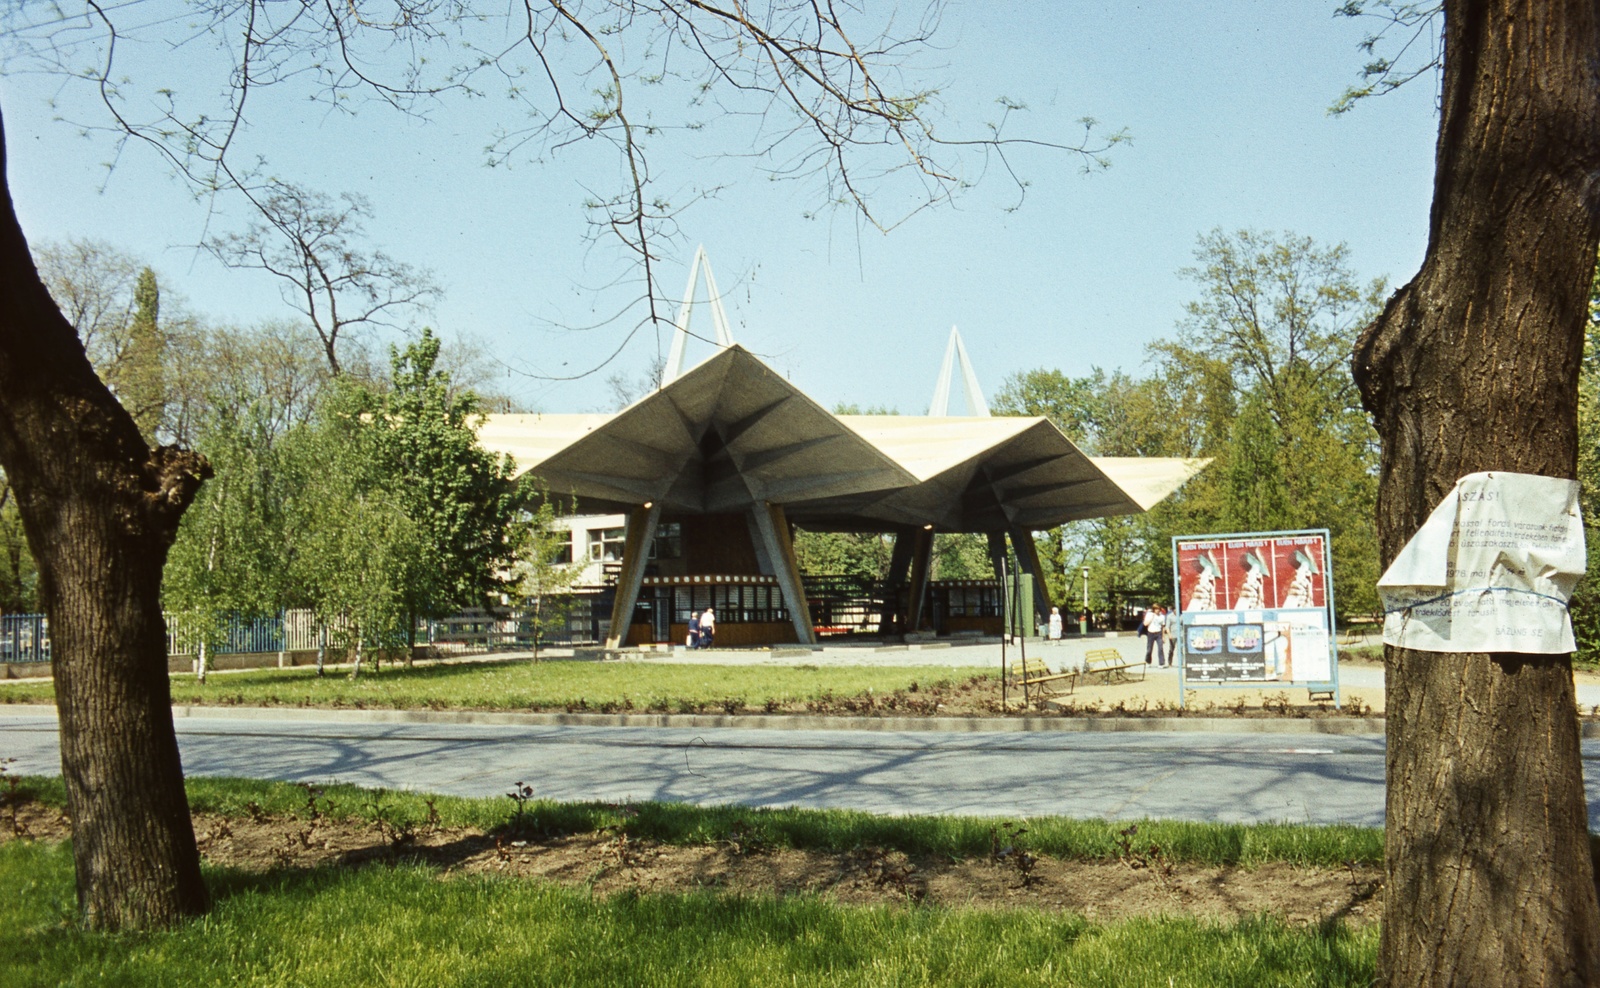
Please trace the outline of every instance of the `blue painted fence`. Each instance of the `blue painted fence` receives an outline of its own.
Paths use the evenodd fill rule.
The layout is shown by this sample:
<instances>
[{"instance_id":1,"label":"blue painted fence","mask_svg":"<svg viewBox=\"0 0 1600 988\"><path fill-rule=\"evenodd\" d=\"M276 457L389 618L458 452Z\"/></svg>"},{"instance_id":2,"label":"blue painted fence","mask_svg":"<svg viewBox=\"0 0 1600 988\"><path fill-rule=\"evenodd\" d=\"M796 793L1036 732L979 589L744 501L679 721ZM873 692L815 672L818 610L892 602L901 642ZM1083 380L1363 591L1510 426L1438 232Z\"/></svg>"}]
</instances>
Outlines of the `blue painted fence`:
<instances>
[{"instance_id":1,"label":"blue painted fence","mask_svg":"<svg viewBox=\"0 0 1600 988\"><path fill-rule=\"evenodd\" d=\"M214 654L316 650L321 636L321 627L310 610L292 610L273 616L228 616L209 638L208 651ZM535 636L530 611L519 608L498 615L472 609L442 620L418 622L417 641L450 650L488 650L530 646ZM605 593L578 592L552 610L559 618L548 612L538 635L541 644L589 644L602 639L610 610L609 587ZM49 620L42 614L0 614L0 663L50 662ZM202 635L192 618L168 612L166 617L168 655L196 655ZM331 646L339 637L331 628L328 641Z\"/></svg>"},{"instance_id":2,"label":"blue painted fence","mask_svg":"<svg viewBox=\"0 0 1600 988\"><path fill-rule=\"evenodd\" d=\"M0 662L24 663L29 662L49 662L51 657L47 618L41 614L10 614L0 616Z\"/></svg>"}]
</instances>

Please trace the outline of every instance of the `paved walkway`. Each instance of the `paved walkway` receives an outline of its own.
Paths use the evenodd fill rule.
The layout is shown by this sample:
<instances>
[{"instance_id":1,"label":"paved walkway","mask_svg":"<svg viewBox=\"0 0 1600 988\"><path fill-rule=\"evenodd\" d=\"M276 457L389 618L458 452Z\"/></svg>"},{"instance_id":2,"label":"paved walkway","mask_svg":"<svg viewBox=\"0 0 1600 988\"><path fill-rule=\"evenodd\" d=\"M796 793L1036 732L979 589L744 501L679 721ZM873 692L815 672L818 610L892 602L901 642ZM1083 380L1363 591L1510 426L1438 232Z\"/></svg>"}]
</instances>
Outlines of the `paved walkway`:
<instances>
[{"instance_id":1,"label":"paved walkway","mask_svg":"<svg viewBox=\"0 0 1600 988\"><path fill-rule=\"evenodd\" d=\"M319 783L336 781L368 786L495 798L525 780L545 799L614 801L657 800L709 805L838 808L888 814L955 814L1012 817L1052 814L1118 820L1154 818L1239 822L1281 821L1378 825L1384 820L1384 744L1381 736L1346 737L1172 732L1139 734L951 733L924 731L689 730L666 728L372 723L353 717L284 718L182 717L176 725L186 773L197 776L241 776ZM0 753L17 759L16 772L49 774L60 772L54 717L0 713Z\"/></svg>"},{"instance_id":2,"label":"paved walkway","mask_svg":"<svg viewBox=\"0 0 1600 988\"><path fill-rule=\"evenodd\" d=\"M810 649L793 646L764 649L715 649L702 652L680 648L658 653L644 652L629 656L629 661L718 665L811 665L919 666L1000 669L1002 646L996 643L968 644L940 642L929 645L878 647L864 645ZM1115 647L1126 659L1143 658L1145 639L1133 635L1069 637L1058 643L1029 642L1026 655L1041 658L1054 670L1081 668L1087 650ZM1090 688L1083 691L1084 703L1097 699L1108 706L1117 702L1179 702L1177 669L1150 667L1146 687L1136 682L1106 689ZM1358 699L1374 712L1382 713L1385 672L1381 664L1340 663L1340 685L1347 699ZM1271 684L1247 690L1196 689L1190 703L1228 705L1239 695L1248 695L1257 706L1260 698L1284 688ZM1600 674L1584 671L1576 674L1577 703L1586 711L1600 705ZM1016 663L1023 653L1016 645L1005 646L1007 662Z\"/></svg>"},{"instance_id":3,"label":"paved walkway","mask_svg":"<svg viewBox=\"0 0 1600 988\"><path fill-rule=\"evenodd\" d=\"M264 710L257 717L187 716L176 723L185 769L191 775L331 782L495 798L525 780L545 799L614 801L659 800L707 805L788 806L853 809L883 814L958 814L1013 817L1050 814L1116 820L1150 818L1237 822L1275 821L1380 825L1384 818L1384 741L1381 735L1343 736L1179 731L1134 733L738 730L376 722L356 714L316 711L316 718L278 717ZM10 768L21 773L59 773L56 721L50 716L0 707L0 755L17 760ZM1590 828L1600 828L1600 779L1586 779ZM1583 744L1585 761L1600 759L1600 739Z\"/></svg>"}]
</instances>

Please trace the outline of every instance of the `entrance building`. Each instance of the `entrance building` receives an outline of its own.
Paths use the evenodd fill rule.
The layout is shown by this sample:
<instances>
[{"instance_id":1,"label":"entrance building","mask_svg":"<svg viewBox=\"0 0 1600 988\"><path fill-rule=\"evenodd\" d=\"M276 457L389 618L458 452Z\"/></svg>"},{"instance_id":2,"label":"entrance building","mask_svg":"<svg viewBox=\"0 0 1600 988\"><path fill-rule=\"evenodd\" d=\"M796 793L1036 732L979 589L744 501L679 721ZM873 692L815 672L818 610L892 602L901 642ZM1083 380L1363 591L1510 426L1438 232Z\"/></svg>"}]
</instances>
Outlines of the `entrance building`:
<instances>
[{"instance_id":1,"label":"entrance building","mask_svg":"<svg viewBox=\"0 0 1600 988\"><path fill-rule=\"evenodd\" d=\"M827 411L737 343L618 414L488 415L478 432L485 447L512 455L519 470L534 474L545 489L583 514L618 516L624 524L606 529L596 545L615 559L615 594L607 644L681 640L690 609L714 606L719 616L719 644L815 643L817 632L793 551L793 525L812 530L885 533L895 540L888 584L898 592L876 619L885 632L915 631L931 625L929 578L935 532L984 532L996 559L1010 551L1033 580L1040 615L1050 608L1031 533L1073 520L1140 513L1159 501L1205 464L1195 460L1087 457L1050 420L1041 417L839 416ZM982 609L982 602L949 587L946 614ZM640 602L648 602L649 620L634 620Z\"/></svg>"},{"instance_id":2,"label":"entrance building","mask_svg":"<svg viewBox=\"0 0 1600 988\"><path fill-rule=\"evenodd\" d=\"M684 640L689 615L710 606L717 612L717 644L815 643L819 633L870 629L889 634L933 630L999 630L998 583L930 585L933 539L938 532L984 533L995 563L1010 555L1032 579L1039 616L1051 609L1032 534L1068 521L1139 513L1159 502L1205 465L1206 460L1087 457L1046 417L988 416L959 336L953 333L930 415L834 415L731 339L701 251L694 270L706 267L719 352L680 375L695 282L692 272L662 387L615 414L489 415L478 429L483 446L504 453L577 514L603 516L595 537L573 551L604 562L615 588L606 638L608 646ZM848 580L806 582L798 569L792 538L795 529L882 534L894 540L890 571L883 587L852 586ZM946 415L953 357L960 357L970 415Z\"/></svg>"}]
</instances>

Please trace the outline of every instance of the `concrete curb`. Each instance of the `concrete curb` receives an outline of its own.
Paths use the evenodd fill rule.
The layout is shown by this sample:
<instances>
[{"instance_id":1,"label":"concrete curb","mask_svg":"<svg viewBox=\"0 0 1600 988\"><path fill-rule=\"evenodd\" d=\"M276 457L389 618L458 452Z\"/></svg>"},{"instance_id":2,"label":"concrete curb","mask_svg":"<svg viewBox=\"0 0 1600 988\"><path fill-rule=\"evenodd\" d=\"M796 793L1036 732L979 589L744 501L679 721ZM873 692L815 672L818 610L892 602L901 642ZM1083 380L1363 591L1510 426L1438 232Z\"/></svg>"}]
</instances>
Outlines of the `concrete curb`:
<instances>
[{"instance_id":1,"label":"concrete curb","mask_svg":"<svg viewBox=\"0 0 1600 988\"><path fill-rule=\"evenodd\" d=\"M549 727L564 726L690 729L834 730L948 733L1007 733L1030 732L1093 733L1150 733L1159 732L1319 735L1384 735L1384 721L1382 717L1360 718L1068 717L1023 716L1010 718L786 715L755 715L453 711L285 707L248 707L185 705L172 707L174 719L209 718L249 720L289 720L313 723L378 723ZM55 716L54 706L35 704L0 704L0 715ZM1600 724L1585 724L1584 736L1600 736Z\"/></svg>"}]
</instances>

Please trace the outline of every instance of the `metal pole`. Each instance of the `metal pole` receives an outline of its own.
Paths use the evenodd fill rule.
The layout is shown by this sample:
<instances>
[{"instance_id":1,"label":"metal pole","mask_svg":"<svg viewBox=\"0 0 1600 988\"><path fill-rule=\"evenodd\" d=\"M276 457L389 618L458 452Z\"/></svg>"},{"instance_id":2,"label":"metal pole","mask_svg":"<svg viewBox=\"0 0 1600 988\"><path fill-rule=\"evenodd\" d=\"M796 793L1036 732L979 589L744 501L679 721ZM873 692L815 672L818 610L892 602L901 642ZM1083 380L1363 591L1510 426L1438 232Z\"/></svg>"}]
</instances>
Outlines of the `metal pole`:
<instances>
[{"instance_id":1,"label":"metal pole","mask_svg":"<svg viewBox=\"0 0 1600 988\"><path fill-rule=\"evenodd\" d=\"M1023 601L1021 575L1020 571L1016 580L1016 591L1015 612L1018 617L1019 641L1019 657L1023 671L1024 712L1030 708L1028 681L1026 677L1026 634L1035 617L1032 600ZM1025 616L1027 621L1022 623Z\"/></svg>"},{"instance_id":2,"label":"metal pole","mask_svg":"<svg viewBox=\"0 0 1600 988\"><path fill-rule=\"evenodd\" d=\"M1083 579L1083 608L1080 614L1080 635L1086 635L1087 631L1089 607L1089 569L1085 566L1082 571Z\"/></svg>"},{"instance_id":3,"label":"metal pole","mask_svg":"<svg viewBox=\"0 0 1600 988\"><path fill-rule=\"evenodd\" d=\"M1009 597L1006 591L1008 569L1005 558L1002 557L1000 566L1002 615L1001 660L1002 710L1008 709L1008 702L1006 664L1007 656L1006 647L1009 634Z\"/></svg>"}]
</instances>

